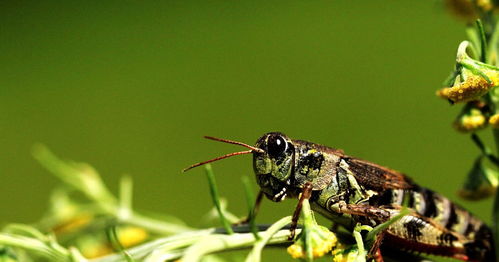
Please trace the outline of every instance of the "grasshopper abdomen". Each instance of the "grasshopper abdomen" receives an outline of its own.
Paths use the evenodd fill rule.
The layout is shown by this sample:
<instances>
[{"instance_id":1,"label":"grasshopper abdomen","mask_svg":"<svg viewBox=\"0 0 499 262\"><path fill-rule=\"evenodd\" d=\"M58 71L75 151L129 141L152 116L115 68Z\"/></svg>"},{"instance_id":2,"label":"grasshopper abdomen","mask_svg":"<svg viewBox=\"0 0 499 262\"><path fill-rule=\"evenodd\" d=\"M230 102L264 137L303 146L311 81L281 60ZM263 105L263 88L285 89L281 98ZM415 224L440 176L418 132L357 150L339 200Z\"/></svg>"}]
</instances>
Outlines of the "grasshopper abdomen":
<instances>
[{"instance_id":1,"label":"grasshopper abdomen","mask_svg":"<svg viewBox=\"0 0 499 262\"><path fill-rule=\"evenodd\" d=\"M380 209L389 212L391 217L397 215L403 206L409 208L412 212L390 226L384 234L385 244L399 247L406 250L450 257L466 261L494 261L495 257L491 230L480 220L458 205L441 195L423 187L417 185L404 175L393 170L365 161L342 155L339 160L334 178L328 187L316 192L317 210L324 214L326 210L332 220L346 222L348 227L358 222L374 226L384 221L388 218L377 218L367 213L360 214L349 210L342 210L337 207L339 203L356 206L365 206L372 210ZM346 215L349 219L340 218Z\"/></svg>"}]
</instances>

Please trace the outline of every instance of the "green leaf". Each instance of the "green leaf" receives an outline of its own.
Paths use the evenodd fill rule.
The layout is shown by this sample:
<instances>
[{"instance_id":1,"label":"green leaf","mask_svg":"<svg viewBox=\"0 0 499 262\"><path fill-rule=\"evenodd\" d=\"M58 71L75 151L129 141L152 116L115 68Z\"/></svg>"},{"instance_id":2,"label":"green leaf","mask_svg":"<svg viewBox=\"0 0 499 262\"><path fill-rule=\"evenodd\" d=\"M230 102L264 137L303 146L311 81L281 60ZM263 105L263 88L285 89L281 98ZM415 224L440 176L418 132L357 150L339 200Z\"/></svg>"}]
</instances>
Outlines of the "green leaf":
<instances>
[{"instance_id":1,"label":"green leaf","mask_svg":"<svg viewBox=\"0 0 499 262\"><path fill-rule=\"evenodd\" d=\"M217 187L214 173L210 164L206 164L205 167L206 174L208 179L211 197L218 212L220 220L223 226L228 234L232 234L234 233L229 222L228 222L223 213L221 208L220 199Z\"/></svg>"}]
</instances>

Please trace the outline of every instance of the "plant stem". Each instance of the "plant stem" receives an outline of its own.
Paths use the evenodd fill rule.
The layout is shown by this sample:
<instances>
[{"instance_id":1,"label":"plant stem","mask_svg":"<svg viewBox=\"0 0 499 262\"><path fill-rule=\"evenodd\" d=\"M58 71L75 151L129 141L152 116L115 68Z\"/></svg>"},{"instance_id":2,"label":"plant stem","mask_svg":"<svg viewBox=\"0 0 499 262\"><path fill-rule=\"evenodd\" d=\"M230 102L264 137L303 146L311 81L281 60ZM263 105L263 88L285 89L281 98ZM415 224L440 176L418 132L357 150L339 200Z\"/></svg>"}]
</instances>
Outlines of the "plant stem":
<instances>
[{"instance_id":1,"label":"plant stem","mask_svg":"<svg viewBox=\"0 0 499 262\"><path fill-rule=\"evenodd\" d=\"M181 258L183 262L194 262L199 261L202 256L214 252L224 250L228 250L236 248L248 247L255 246L250 256L255 259L249 261L259 261L260 253L266 243L283 243L288 242L289 230L277 231L291 222L291 217L285 217L275 223L266 231L264 236L255 245L255 239L252 233L237 234L229 235L213 235L205 237L191 246L185 251L185 256Z\"/></svg>"},{"instance_id":2,"label":"plant stem","mask_svg":"<svg viewBox=\"0 0 499 262\"><path fill-rule=\"evenodd\" d=\"M496 192L494 202L492 217L492 224L494 236L494 239L496 254L498 250L499 252L499 190L496 189ZM493 135L496 146L496 150L498 150L499 148L499 130L497 129L492 129L493 131ZM496 255L496 261L499 261L499 256Z\"/></svg>"},{"instance_id":3,"label":"plant stem","mask_svg":"<svg viewBox=\"0 0 499 262\"><path fill-rule=\"evenodd\" d=\"M194 229L186 226L167 222L145 216L135 212L132 212L130 215L120 219L119 221L125 223L148 229L152 232L166 235L184 232L193 230Z\"/></svg>"},{"instance_id":4,"label":"plant stem","mask_svg":"<svg viewBox=\"0 0 499 262\"><path fill-rule=\"evenodd\" d=\"M289 229L281 229L289 224L291 219L290 217L285 217L280 220L269 227L268 225L259 225L260 240L256 240L248 227L235 226L233 231L243 233L234 233L233 235L221 234L218 232L225 232L225 228L214 228L197 230L181 233L168 237L157 239L126 250L126 251L133 259L141 261L160 261L180 259L183 255L182 261L198 261L200 257L209 253L215 253L235 249L249 248L254 247L248 256L249 261L258 261L261 251L265 245L278 245L291 242L287 239L289 235ZM110 254L110 255L90 260L92 262L114 262L123 261L123 254ZM296 233L300 233L301 229L298 229Z\"/></svg>"}]
</instances>

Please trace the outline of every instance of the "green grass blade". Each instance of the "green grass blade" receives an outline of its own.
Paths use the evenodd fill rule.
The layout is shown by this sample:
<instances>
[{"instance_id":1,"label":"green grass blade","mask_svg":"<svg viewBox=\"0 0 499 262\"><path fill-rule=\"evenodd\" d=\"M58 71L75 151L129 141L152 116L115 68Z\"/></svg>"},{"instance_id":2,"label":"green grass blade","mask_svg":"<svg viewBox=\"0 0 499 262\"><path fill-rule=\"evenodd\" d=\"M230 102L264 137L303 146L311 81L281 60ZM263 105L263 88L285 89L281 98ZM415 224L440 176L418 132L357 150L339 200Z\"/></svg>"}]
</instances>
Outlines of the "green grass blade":
<instances>
[{"instance_id":1,"label":"green grass blade","mask_svg":"<svg viewBox=\"0 0 499 262\"><path fill-rule=\"evenodd\" d=\"M210 192L212 199L217 210L222 224L228 234L233 234L233 231L230 224L225 217L223 213L221 208L220 199L218 191L216 184L215 176L213 172L212 168L210 164L206 164L208 165L205 165L205 169L209 184Z\"/></svg>"}]
</instances>

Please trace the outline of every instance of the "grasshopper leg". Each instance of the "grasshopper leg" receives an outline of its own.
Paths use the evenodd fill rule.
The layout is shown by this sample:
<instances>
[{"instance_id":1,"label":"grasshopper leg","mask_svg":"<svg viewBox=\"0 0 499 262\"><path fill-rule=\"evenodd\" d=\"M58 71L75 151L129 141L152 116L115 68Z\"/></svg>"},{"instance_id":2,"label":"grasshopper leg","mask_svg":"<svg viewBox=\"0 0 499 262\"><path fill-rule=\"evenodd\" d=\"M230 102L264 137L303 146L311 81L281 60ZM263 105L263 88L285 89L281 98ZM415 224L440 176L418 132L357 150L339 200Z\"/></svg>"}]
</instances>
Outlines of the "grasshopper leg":
<instances>
[{"instance_id":1,"label":"grasshopper leg","mask_svg":"<svg viewBox=\"0 0 499 262\"><path fill-rule=\"evenodd\" d=\"M384 261L382 256L380 247L385 233L383 232L382 232L376 236L376 238L369 251L368 256L373 258L375 262L382 262Z\"/></svg>"},{"instance_id":2,"label":"grasshopper leg","mask_svg":"<svg viewBox=\"0 0 499 262\"><path fill-rule=\"evenodd\" d=\"M388 210L378 207L368 205L348 204L342 201L337 203L333 206L333 210L339 213L362 216L367 217L375 218L379 221L383 222L389 219L391 214Z\"/></svg>"},{"instance_id":3,"label":"grasshopper leg","mask_svg":"<svg viewBox=\"0 0 499 262\"><path fill-rule=\"evenodd\" d=\"M307 182L303 187L302 192L300 195L299 201L294 211L290 227L290 235L287 240L291 240L294 239L296 232L297 225L304 200L310 198L311 196L313 185L309 182Z\"/></svg>"},{"instance_id":4,"label":"grasshopper leg","mask_svg":"<svg viewBox=\"0 0 499 262\"><path fill-rule=\"evenodd\" d=\"M390 213L388 210L378 207L366 205L348 204L344 202L340 202L335 205L335 209L337 209L337 212L366 217L374 218L380 222L386 222L390 217ZM369 249L368 256L372 258L377 262L384 262L381 252L380 247L385 234L383 231L382 233L378 234L374 242Z\"/></svg>"},{"instance_id":5,"label":"grasshopper leg","mask_svg":"<svg viewBox=\"0 0 499 262\"><path fill-rule=\"evenodd\" d=\"M253 217L257 217L256 216L259 211L264 194L262 190L260 190L257 196L253 210L253 214L252 212Z\"/></svg>"},{"instance_id":6,"label":"grasshopper leg","mask_svg":"<svg viewBox=\"0 0 499 262\"><path fill-rule=\"evenodd\" d=\"M249 224L250 219L254 219L259 211L264 194L262 190L260 190L255 201L254 207L253 208L252 213L248 214L248 216L235 223L235 225Z\"/></svg>"}]
</instances>

